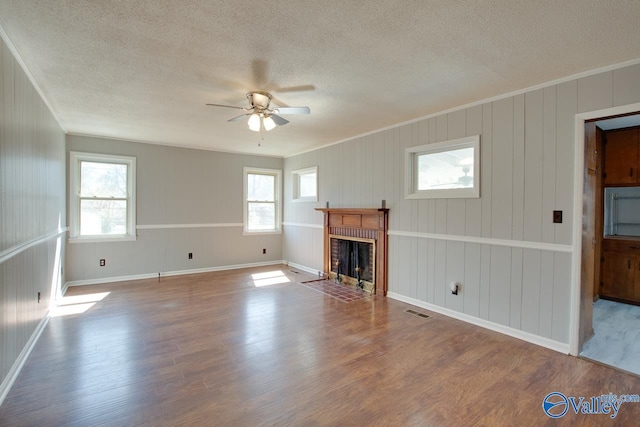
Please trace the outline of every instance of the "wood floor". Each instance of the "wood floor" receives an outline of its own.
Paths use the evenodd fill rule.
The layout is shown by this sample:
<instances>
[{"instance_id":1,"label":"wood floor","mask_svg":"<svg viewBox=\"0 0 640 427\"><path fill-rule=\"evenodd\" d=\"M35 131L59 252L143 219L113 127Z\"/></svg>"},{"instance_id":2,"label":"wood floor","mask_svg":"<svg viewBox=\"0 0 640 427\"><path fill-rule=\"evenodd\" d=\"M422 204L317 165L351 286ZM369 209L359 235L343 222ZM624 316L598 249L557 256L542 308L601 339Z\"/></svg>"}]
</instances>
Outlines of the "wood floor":
<instances>
[{"instance_id":1,"label":"wood floor","mask_svg":"<svg viewBox=\"0 0 640 427\"><path fill-rule=\"evenodd\" d=\"M549 419L542 409L542 399L553 390L571 396L588 398L611 392L619 395L640 393L640 378L590 362L565 355L433 313L428 319L404 311L418 308L380 296L345 303L294 282L312 278L304 273L292 273L286 265L86 287L71 288L67 293L67 309L86 312L52 318L0 410L0 426L196 425L235 426L278 425L306 426L325 425L408 425L412 426L515 425L636 425L640 417L640 403L623 403L615 420L603 415L568 414L557 420Z\"/></svg>"}]
</instances>

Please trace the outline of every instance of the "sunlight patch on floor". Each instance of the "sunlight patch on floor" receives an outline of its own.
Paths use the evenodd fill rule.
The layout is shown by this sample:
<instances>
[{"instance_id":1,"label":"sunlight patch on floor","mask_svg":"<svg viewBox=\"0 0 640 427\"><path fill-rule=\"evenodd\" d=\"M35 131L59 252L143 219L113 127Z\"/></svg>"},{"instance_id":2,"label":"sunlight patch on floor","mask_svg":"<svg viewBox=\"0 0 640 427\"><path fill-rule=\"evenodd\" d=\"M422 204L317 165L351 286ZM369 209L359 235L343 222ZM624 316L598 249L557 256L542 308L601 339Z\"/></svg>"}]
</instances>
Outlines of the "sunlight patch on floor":
<instances>
[{"instance_id":1,"label":"sunlight patch on floor","mask_svg":"<svg viewBox=\"0 0 640 427\"><path fill-rule=\"evenodd\" d=\"M262 273L251 274L255 287L260 287L278 284L286 283L290 282L289 278L280 270L271 271Z\"/></svg>"},{"instance_id":2,"label":"sunlight patch on floor","mask_svg":"<svg viewBox=\"0 0 640 427\"><path fill-rule=\"evenodd\" d=\"M98 302L101 301L108 296L111 292L101 292L103 293L98 293L79 295L67 296L63 297L57 301L57 306L52 308L51 313L51 317L57 317L75 314L80 314L84 313L92 307Z\"/></svg>"}]
</instances>

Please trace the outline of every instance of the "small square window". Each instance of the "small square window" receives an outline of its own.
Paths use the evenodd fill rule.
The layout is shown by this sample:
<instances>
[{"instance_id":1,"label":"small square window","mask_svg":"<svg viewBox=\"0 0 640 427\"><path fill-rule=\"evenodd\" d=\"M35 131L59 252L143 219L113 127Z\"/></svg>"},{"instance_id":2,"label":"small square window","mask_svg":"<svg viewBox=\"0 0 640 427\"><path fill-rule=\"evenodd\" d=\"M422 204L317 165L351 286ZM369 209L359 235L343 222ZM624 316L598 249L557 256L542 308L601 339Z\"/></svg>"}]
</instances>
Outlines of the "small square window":
<instances>
[{"instance_id":1,"label":"small square window","mask_svg":"<svg viewBox=\"0 0 640 427\"><path fill-rule=\"evenodd\" d=\"M318 198L318 167L311 167L292 171L293 195L293 201L298 202L317 202Z\"/></svg>"}]
</instances>

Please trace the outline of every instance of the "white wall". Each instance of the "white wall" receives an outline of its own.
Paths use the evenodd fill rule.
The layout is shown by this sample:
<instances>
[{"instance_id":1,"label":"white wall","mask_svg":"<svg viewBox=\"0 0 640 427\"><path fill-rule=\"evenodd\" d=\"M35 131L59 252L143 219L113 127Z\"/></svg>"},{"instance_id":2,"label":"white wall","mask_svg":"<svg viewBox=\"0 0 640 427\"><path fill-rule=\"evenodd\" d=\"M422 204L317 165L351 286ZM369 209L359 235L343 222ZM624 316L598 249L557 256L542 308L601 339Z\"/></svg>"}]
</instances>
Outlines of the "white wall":
<instances>
[{"instance_id":1,"label":"white wall","mask_svg":"<svg viewBox=\"0 0 640 427\"><path fill-rule=\"evenodd\" d=\"M282 238L281 234L260 236L243 236L243 166L282 169L283 159L277 158L233 154L71 135L67 138L67 158L70 151L136 156L137 162L137 215L138 239L132 242L67 243L67 278L70 284L74 284L112 278L232 266L282 260ZM106 267L99 267L99 259L106 259ZM193 252L193 260L188 260L188 252ZM262 254L262 248L267 249L266 255ZM167 228L144 228L150 226Z\"/></svg>"},{"instance_id":2,"label":"white wall","mask_svg":"<svg viewBox=\"0 0 640 427\"><path fill-rule=\"evenodd\" d=\"M4 42L0 41L0 327L0 403L8 388L8 384L15 376L31 339L44 324L51 299L55 297L55 288L60 282L60 267L64 258L65 200L65 181L64 133ZM37 292L41 292L41 303L37 301Z\"/></svg>"},{"instance_id":3,"label":"white wall","mask_svg":"<svg viewBox=\"0 0 640 427\"><path fill-rule=\"evenodd\" d=\"M312 209L328 202L334 207L378 207L384 198L390 211L389 290L392 296L427 303L498 325L564 344L569 343L569 328L573 202L574 132L575 114L640 102L640 64L529 91L368 135L322 149L285 159L285 210L284 256L288 260L317 269L322 268L322 215ZM404 148L458 138L481 134L481 199L404 200ZM291 170L316 165L319 169L319 203L291 203ZM447 291L447 284L453 280L463 282L462 292L456 297ZM552 224L552 210L563 210L564 224Z\"/></svg>"}]
</instances>

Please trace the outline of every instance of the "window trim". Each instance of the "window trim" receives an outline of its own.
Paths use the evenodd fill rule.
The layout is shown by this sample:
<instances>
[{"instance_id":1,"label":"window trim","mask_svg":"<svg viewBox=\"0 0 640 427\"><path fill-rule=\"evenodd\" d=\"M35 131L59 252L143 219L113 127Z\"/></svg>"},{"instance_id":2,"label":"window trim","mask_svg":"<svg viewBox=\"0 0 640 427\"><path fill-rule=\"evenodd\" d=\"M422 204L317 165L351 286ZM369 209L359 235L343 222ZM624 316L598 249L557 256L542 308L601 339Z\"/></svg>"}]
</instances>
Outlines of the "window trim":
<instances>
[{"instance_id":1,"label":"window trim","mask_svg":"<svg viewBox=\"0 0 640 427\"><path fill-rule=\"evenodd\" d=\"M426 199L449 198L480 198L480 135L476 135L437 143L405 148L405 199ZM473 147L474 153L473 176L474 180L473 187L469 188L417 190L418 175L416 166L418 157L425 154L430 154L455 150Z\"/></svg>"},{"instance_id":2,"label":"window trim","mask_svg":"<svg viewBox=\"0 0 640 427\"><path fill-rule=\"evenodd\" d=\"M318 169L317 165L312 167L309 167L295 170L291 172L292 180L292 202L318 202ZM315 196L300 197L300 180L302 175L306 175L311 173L315 173L316 177L315 188Z\"/></svg>"},{"instance_id":3,"label":"window trim","mask_svg":"<svg viewBox=\"0 0 640 427\"><path fill-rule=\"evenodd\" d=\"M258 235L281 234L282 230L281 219L282 221L282 202L281 198L282 176L282 171L278 169L273 169L249 167L243 167L243 235ZM271 230L248 230L248 207L249 203L248 196L248 174L262 174L275 176L275 190L274 194L275 218L275 228Z\"/></svg>"},{"instance_id":4,"label":"window trim","mask_svg":"<svg viewBox=\"0 0 640 427\"><path fill-rule=\"evenodd\" d=\"M70 151L69 184L69 206L70 232L69 243L117 242L128 241L134 241L137 239L136 228L136 157L127 156L90 153ZM80 164L82 161L102 163L127 164L127 230L126 234L116 235L96 235L84 236L80 235L80 199L81 171Z\"/></svg>"}]
</instances>

